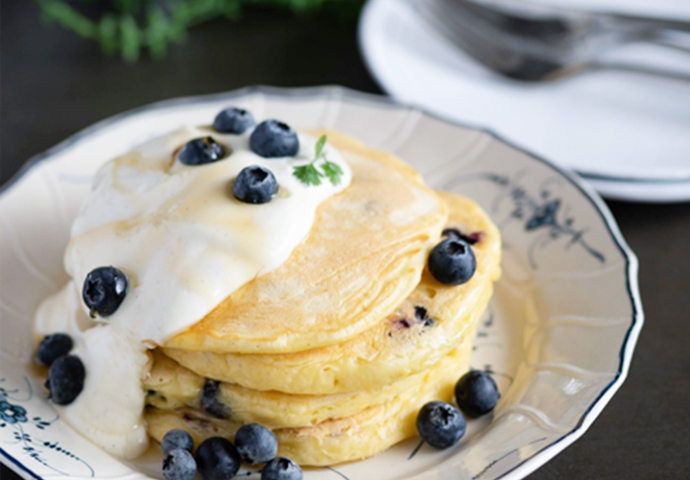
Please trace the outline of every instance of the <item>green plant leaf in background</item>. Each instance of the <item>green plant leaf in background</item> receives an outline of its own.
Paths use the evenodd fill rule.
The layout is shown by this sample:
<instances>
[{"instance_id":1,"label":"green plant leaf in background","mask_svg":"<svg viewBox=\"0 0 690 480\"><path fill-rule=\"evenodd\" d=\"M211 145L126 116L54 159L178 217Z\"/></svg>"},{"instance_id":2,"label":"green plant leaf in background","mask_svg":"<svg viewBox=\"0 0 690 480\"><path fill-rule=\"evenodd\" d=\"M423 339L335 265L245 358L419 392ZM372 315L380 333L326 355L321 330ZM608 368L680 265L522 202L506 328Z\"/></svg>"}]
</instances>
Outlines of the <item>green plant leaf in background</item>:
<instances>
[{"instance_id":1,"label":"green plant leaf in background","mask_svg":"<svg viewBox=\"0 0 690 480\"><path fill-rule=\"evenodd\" d=\"M41 19L47 23L56 23L84 38L97 41L105 54L110 55L119 53L125 62L134 63L139 59L142 50L147 50L151 57L158 60L165 59L170 43L183 41L190 27L216 18L241 19L243 7L252 5L269 6L292 10L297 14L319 10L335 12L342 16L354 17L359 11L365 0L112 0L100 3L105 5L104 11L94 16L83 13L83 6L93 7L96 2L85 0L68 1L64 0L35 0L41 8Z\"/></svg>"},{"instance_id":2,"label":"green plant leaf in background","mask_svg":"<svg viewBox=\"0 0 690 480\"><path fill-rule=\"evenodd\" d=\"M115 54L118 50L118 40L117 36L118 24L115 16L109 13L102 16L98 25L98 38L103 52L109 55Z\"/></svg>"},{"instance_id":3,"label":"green plant leaf in background","mask_svg":"<svg viewBox=\"0 0 690 480\"><path fill-rule=\"evenodd\" d=\"M141 47L141 33L137 24L132 15L123 15L120 19L120 35L121 51L122 57L126 62L133 63L139 58L139 54Z\"/></svg>"},{"instance_id":4,"label":"green plant leaf in background","mask_svg":"<svg viewBox=\"0 0 690 480\"><path fill-rule=\"evenodd\" d=\"M63 2L58 0L36 0L41 8L42 19L47 22L55 21L62 26L71 30L81 37L93 39L97 37L97 30L94 23L86 17L82 15L70 6Z\"/></svg>"}]
</instances>

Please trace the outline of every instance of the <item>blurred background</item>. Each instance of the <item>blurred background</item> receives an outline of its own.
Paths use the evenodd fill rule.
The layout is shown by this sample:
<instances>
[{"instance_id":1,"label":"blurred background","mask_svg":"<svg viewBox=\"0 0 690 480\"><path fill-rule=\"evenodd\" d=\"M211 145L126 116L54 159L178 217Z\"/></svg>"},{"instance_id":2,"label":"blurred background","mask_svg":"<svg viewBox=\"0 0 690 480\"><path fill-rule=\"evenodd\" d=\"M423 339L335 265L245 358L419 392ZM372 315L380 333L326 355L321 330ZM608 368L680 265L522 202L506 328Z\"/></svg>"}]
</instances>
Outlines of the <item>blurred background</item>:
<instances>
[{"instance_id":1,"label":"blurred background","mask_svg":"<svg viewBox=\"0 0 690 480\"><path fill-rule=\"evenodd\" d=\"M629 244L640 260L640 285L647 318L626 383L584 437L531 475L530 479L643 479L690 478L690 410L686 407L690 396L690 320L690 249L686 246L690 228L690 58L688 36L690 3L685 0L544 0L540 2L456 2L449 0L350 0L231 0L109 1L3 0L0 6L0 184L4 184L31 158L85 127L118 113L167 98L214 93L257 84L289 87L335 84L416 104L450 119L491 128L514 142L583 174L605 196ZM19 478L2 466L2 480Z\"/></svg>"}]
</instances>

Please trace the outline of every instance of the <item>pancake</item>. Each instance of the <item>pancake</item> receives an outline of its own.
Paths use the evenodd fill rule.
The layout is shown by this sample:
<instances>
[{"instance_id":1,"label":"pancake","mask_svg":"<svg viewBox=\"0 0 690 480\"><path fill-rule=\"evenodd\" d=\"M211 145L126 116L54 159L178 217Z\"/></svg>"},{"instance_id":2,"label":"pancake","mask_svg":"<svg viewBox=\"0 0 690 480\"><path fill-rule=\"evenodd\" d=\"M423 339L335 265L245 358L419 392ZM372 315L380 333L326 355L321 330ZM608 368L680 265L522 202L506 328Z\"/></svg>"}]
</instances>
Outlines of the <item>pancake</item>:
<instances>
[{"instance_id":1,"label":"pancake","mask_svg":"<svg viewBox=\"0 0 690 480\"><path fill-rule=\"evenodd\" d=\"M433 400L451 401L455 382L467 371L474 339L474 328L459 346L423 375L415 386L402 391L388 401L368 407L347 417L330 419L311 426L273 430L279 442L278 455L289 457L302 466L325 466L370 457L415 434L416 430L415 422L418 411L427 402ZM168 430L179 428L189 432L197 445L207 438L214 436L232 438L242 423L226 420L219 420L198 410L189 408L173 410L165 410L149 407L145 414L149 435L159 443Z\"/></svg>"},{"instance_id":2,"label":"pancake","mask_svg":"<svg viewBox=\"0 0 690 480\"><path fill-rule=\"evenodd\" d=\"M429 251L447 219L446 206L432 190L428 189L415 171L389 154L367 148L355 140L331 131L317 131L314 135L327 134L329 144L337 148L352 168L353 180L347 189L325 201L317 211L315 222L307 239L293 251L289 259L277 269L246 284L228 297L207 316L190 328L168 340L165 346L191 352L272 354L295 352L343 342L370 328L396 308L418 284Z\"/></svg>"},{"instance_id":3,"label":"pancake","mask_svg":"<svg viewBox=\"0 0 690 480\"><path fill-rule=\"evenodd\" d=\"M239 385L249 389L267 391L272 390L295 394L329 395L338 393L374 390L402 378L426 370L436 363L459 343L464 334L479 320L491 296L494 282L500 275L501 240L499 232L482 209L469 199L448 193L440 193L441 198L449 205L448 228L465 235L474 242L473 248L477 261L477 269L473 277L464 285L448 286L437 282L426 268L416 289L391 313L368 330L354 338L334 345L291 354L257 355L218 354L211 352L192 352L181 349L164 348L164 353L201 376Z\"/></svg>"},{"instance_id":4,"label":"pancake","mask_svg":"<svg viewBox=\"0 0 690 480\"><path fill-rule=\"evenodd\" d=\"M379 389L327 395L298 395L272 391L259 391L245 388L235 384L220 383L217 388L216 399L221 405L227 419L240 424L257 423L272 429L300 427L317 424L331 418L341 418L350 416L371 406L389 401L404 392L413 390L424 381L427 372L423 371L400 379ZM148 393L146 401L148 405L167 410L188 408L202 409L200 400L206 379L195 374L156 350L153 354L153 365L149 374L143 381L143 387ZM472 334L474 329L466 333Z\"/></svg>"}]
</instances>

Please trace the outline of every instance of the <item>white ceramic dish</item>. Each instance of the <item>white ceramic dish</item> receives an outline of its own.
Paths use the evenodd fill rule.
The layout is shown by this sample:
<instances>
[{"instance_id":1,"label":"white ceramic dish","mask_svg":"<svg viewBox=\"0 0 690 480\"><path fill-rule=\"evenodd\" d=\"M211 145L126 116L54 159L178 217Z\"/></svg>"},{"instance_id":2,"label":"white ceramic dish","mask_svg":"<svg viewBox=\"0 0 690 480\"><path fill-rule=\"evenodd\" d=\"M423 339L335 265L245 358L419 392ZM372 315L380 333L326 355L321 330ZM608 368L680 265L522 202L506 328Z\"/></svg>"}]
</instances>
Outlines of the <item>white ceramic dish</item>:
<instances>
[{"instance_id":1,"label":"white ceramic dish","mask_svg":"<svg viewBox=\"0 0 690 480\"><path fill-rule=\"evenodd\" d=\"M646 0L513 0L521 3L560 8L579 9L607 13L614 13L666 19L672 18L677 19L686 19L690 20L690 4L682 0L656 0L652 1ZM506 1L507 0L478 0L486 3Z\"/></svg>"},{"instance_id":2,"label":"white ceramic dish","mask_svg":"<svg viewBox=\"0 0 690 480\"><path fill-rule=\"evenodd\" d=\"M650 203L664 203L690 201L690 181L680 182L673 182L669 181L665 182L626 181L598 178L582 177L598 192L603 196L610 199L621 200L632 200Z\"/></svg>"},{"instance_id":3,"label":"white ceramic dish","mask_svg":"<svg viewBox=\"0 0 690 480\"><path fill-rule=\"evenodd\" d=\"M494 415L470 422L468 432L458 446L442 452L425 446L411 456L420 440L411 439L374 458L361 462L305 472L305 480L336 480L340 475L350 479L519 479L530 473L582 435L624 381L643 320L637 284L637 261L624 242L606 206L594 192L578 178L508 144L489 133L448 123L418 110L394 104L388 100L335 87L290 90L254 88L213 96L181 99L156 104L106 120L78 134L33 160L0 194L0 303L2 336L0 342L0 458L25 479L108 478L140 479L160 476L160 455L154 447L139 461L125 464L101 451L61 422L48 402L31 360L30 323L39 300L65 282L61 259L72 220L98 166L142 141L187 123L206 124L224 106L237 105L250 109L257 118L275 117L301 128L324 126L351 134L372 146L394 152L417 168L432 186L466 194L484 206L502 230L504 241L503 276L481 327L472 366L493 371L503 396Z\"/></svg>"},{"instance_id":4,"label":"white ceramic dish","mask_svg":"<svg viewBox=\"0 0 690 480\"><path fill-rule=\"evenodd\" d=\"M487 127L500 133L515 143L579 172L608 178L663 181L690 181L690 136L686 133L690 127L690 82L618 69L603 69L551 83L527 84L502 78L487 70L436 32L413 8L414 2L427 0L369 0L362 13L359 32L360 47L368 67L383 88L397 100L416 105L450 120ZM649 44L625 45L602 56L603 62L653 65L690 75L689 54ZM637 200L634 190L630 187L627 199Z\"/></svg>"}]
</instances>

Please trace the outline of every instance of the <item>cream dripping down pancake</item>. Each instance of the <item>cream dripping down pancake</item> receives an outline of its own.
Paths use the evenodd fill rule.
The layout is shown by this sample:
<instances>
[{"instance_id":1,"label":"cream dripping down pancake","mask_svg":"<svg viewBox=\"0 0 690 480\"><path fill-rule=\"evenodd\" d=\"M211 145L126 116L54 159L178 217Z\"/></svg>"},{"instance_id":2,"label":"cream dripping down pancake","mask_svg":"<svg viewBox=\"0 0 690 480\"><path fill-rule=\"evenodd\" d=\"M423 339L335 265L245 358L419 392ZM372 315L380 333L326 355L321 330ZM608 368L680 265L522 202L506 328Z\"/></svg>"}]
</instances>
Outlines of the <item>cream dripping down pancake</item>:
<instances>
[{"instance_id":1,"label":"cream dripping down pancake","mask_svg":"<svg viewBox=\"0 0 690 480\"><path fill-rule=\"evenodd\" d=\"M249 134L230 135L191 126L147 143L103 165L72 229L72 237L65 255L65 267L72 280L59 292L44 301L36 312L35 340L57 333L68 333L75 345L69 353L83 365L83 386L75 397L57 407L62 419L110 453L133 459L146 449L145 395L140 380L151 366L146 351L164 344L196 351L278 353L293 352L337 343L352 338L379 322L407 297L419 281L429 249L446 222L446 206L411 169L389 155L369 150L331 131L323 152L341 174L338 182L324 182L318 187L303 184L294 175L295 168L311 164L318 143L316 135L300 134L298 152L292 157L263 158L249 148ZM128 279L125 298L113 314L92 319L80 296L81 287L95 269L114 267ZM240 171L254 164L270 170L280 186L274 200L259 206L236 201L231 191ZM214 163L192 166L179 162L181 149L198 138L212 136L224 149Z\"/></svg>"}]
</instances>

